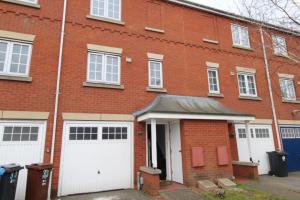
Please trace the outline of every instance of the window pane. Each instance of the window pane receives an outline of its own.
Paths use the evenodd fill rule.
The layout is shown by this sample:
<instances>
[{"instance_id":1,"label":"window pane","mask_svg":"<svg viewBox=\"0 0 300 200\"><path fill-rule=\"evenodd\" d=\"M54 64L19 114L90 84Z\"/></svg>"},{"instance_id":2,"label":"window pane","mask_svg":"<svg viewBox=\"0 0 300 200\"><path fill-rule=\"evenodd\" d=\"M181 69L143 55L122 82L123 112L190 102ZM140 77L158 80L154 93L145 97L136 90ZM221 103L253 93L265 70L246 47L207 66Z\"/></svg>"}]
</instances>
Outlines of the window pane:
<instances>
[{"instance_id":1,"label":"window pane","mask_svg":"<svg viewBox=\"0 0 300 200\"><path fill-rule=\"evenodd\" d=\"M217 71L214 69L210 69L208 70L209 86L209 91L212 92L218 92L219 90L218 80L216 79L218 79L217 75Z\"/></svg>"},{"instance_id":2,"label":"window pane","mask_svg":"<svg viewBox=\"0 0 300 200\"><path fill-rule=\"evenodd\" d=\"M11 59L10 68L10 72L13 73L25 74L27 69L28 65L27 66L29 55L29 45L13 44L12 56Z\"/></svg>"},{"instance_id":3,"label":"window pane","mask_svg":"<svg viewBox=\"0 0 300 200\"><path fill-rule=\"evenodd\" d=\"M94 81L102 81L102 77L103 63L103 55L101 54L90 54L89 59L89 80Z\"/></svg>"},{"instance_id":4,"label":"window pane","mask_svg":"<svg viewBox=\"0 0 300 200\"><path fill-rule=\"evenodd\" d=\"M235 44L240 44L239 30L237 26L233 25L232 24L232 28L233 42Z\"/></svg>"},{"instance_id":5,"label":"window pane","mask_svg":"<svg viewBox=\"0 0 300 200\"><path fill-rule=\"evenodd\" d=\"M105 6L105 0L93 0L92 3L92 14L98 16L103 16L101 17L105 16L105 10L104 12Z\"/></svg>"},{"instance_id":6,"label":"window pane","mask_svg":"<svg viewBox=\"0 0 300 200\"><path fill-rule=\"evenodd\" d=\"M8 44L4 42L0 42L0 72L3 72L4 71L4 67L6 59L8 48L7 49L8 45Z\"/></svg>"},{"instance_id":7,"label":"window pane","mask_svg":"<svg viewBox=\"0 0 300 200\"><path fill-rule=\"evenodd\" d=\"M162 79L161 75L162 65L160 62L150 61L149 60L150 73L149 71L150 75L149 73L150 81L150 86L158 87L162 87Z\"/></svg>"},{"instance_id":8,"label":"window pane","mask_svg":"<svg viewBox=\"0 0 300 200\"><path fill-rule=\"evenodd\" d=\"M240 94L246 94L247 92L246 87L245 76L243 75L238 75L239 83Z\"/></svg>"}]
</instances>

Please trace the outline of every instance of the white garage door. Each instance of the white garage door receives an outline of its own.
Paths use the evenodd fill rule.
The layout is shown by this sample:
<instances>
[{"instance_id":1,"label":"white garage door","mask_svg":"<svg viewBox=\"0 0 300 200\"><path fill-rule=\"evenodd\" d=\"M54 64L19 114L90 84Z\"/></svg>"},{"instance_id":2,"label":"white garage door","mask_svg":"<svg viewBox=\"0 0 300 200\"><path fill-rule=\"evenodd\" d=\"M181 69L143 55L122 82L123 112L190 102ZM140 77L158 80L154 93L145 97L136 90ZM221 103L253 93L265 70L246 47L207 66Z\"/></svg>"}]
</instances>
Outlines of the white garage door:
<instances>
[{"instance_id":1,"label":"white garage door","mask_svg":"<svg viewBox=\"0 0 300 200\"><path fill-rule=\"evenodd\" d=\"M45 123L29 122L6 122L0 121L0 165L12 163L17 163L23 166L34 163L38 163L43 161L44 144L45 130ZM16 195L16 200L24 200L25 198L26 187L27 175L27 171L28 170L24 169L20 171Z\"/></svg>"},{"instance_id":2,"label":"white garage door","mask_svg":"<svg viewBox=\"0 0 300 200\"><path fill-rule=\"evenodd\" d=\"M59 195L62 196L73 194L94 192L111 190L132 188L133 166L133 144L132 123L80 123L66 122L64 127L63 142L60 173L60 184Z\"/></svg>"},{"instance_id":3,"label":"white garage door","mask_svg":"<svg viewBox=\"0 0 300 200\"><path fill-rule=\"evenodd\" d=\"M251 138L250 136L250 141L252 153L252 157L254 162L259 163L258 170L258 171L260 175L264 174L268 174L270 170L269 162L267 153L266 152L274 151L275 149L274 145L273 134L271 125L249 125L250 132ZM247 140L246 133L245 125L235 125L238 150L239 160L241 161L245 161L249 162L249 153Z\"/></svg>"}]
</instances>

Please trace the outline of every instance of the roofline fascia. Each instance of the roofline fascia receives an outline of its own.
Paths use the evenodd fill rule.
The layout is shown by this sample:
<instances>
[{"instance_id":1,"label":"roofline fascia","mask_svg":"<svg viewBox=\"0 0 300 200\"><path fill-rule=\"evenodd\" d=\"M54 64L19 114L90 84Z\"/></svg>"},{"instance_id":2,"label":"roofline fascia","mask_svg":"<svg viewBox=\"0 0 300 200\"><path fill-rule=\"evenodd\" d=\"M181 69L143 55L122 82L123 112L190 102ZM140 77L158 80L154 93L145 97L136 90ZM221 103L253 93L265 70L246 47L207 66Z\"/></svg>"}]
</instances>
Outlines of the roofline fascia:
<instances>
[{"instance_id":1,"label":"roofline fascia","mask_svg":"<svg viewBox=\"0 0 300 200\"><path fill-rule=\"evenodd\" d=\"M277 31L286 32L284 33L292 34L299 37L300 36L300 32L295 30L289 29L260 21L239 15L213 8L202 5L184 0L165 0L165 1L180 5L196 9L210 13L218 15L232 19L234 19L242 21L253 24L253 23L257 24L261 24L263 27L276 30Z\"/></svg>"},{"instance_id":2,"label":"roofline fascia","mask_svg":"<svg viewBox=\"0 0 300 200\"><path fill-rule=\"evenodd\" d=\"M185 114L167 113L146 113L136 118L138 122L149 120L147 119L189 119L208 120L215 120L234 121L254 121L256 118L253 116L239 115L241 116L235 115L215 115L195 114Z\"/></svg>"}]
</instances>

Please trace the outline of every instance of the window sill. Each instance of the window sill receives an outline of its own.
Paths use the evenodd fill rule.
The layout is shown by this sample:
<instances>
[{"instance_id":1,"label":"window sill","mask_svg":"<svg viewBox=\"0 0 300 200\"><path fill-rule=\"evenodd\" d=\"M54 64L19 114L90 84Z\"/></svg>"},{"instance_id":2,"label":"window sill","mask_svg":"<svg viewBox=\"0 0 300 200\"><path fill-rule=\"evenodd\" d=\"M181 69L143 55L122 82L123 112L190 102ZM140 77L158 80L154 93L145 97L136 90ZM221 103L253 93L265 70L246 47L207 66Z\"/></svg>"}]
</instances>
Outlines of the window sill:
<instances>
[{"instance_id":1,"label":"window sill","mask_svg":"<svg viewBox=\"0 0 300 200\"><path fill-rule=\"evenodd\" d=\"M147 92L152 92L163 93L167 93L167 90L164 88L155 88L147 87L146 91L147 89Z\"/></svg>"},{"instance_id":2,"label":"window sill","mask_svg":"<svg viewBox=\"0 0 300 200\"><path fill-rule=\"evenodd\" d=\"M30 3L17 0L0 0L0 1L5 2L16 4L17 4L29 7L40 9L41 6L38 4L34 3Z\"/></svg>"},{"instance_id":3,"label":"window sill","mask_svg":"<svg viewBox=\"0 0 300 200\"><path fill-rule=\"evenodd\" d=\"M234 48L250 51L254 51L255 50L249 47L247 47L236 45L231 46Z\"/></svg>"},{"instance_id":4,"label":"window sill","mask_svg":"<svg viewBox=\"0 0 300 200\"><path fill-rule=\"evenodd\" d=\"M282 99L283 104L284 103L287 103L300 104L300 100L292 100Z\"/></svg>"},{"instance_id":5,"label":"window sill","mask_svg":"<svg viewBox=\"0 0 300 200\"><path fill-rule=\"evenodd\" d=\"M160 29L153 28L149 27L145 27L146 32L147 31L159 33L163 34L166 32L164 30Z\"/></svg>"},{"instance_id":6,"label":"window sill","mask_svg":"<svg viewBox=\"0 0 300 200\"><path fill-rule=\"evenodd\" d=\"M213 93L208 93L208 97L215 97L220 98L224 98L224 94L220 93L219 94Z\"/></svg>"},{"instance_id":7,"label":"window sill","mask_svg":"<svg viewBox=\"0 0 300 200\"><path fill-rule=\"evenodd\" d=\"M99 83L83 82L83 86L86 87L91 87L102 88L113 89L124 90L124 85L114 85Z\"/></svg>"},{"instance_id":8,"label":"window sill","mask_svg":"<svg viewBox=\"0 0 300 200\"><path fill-rule=\"evenodd\" d=\"M278 54L279 53L274 53L275 56L283 58L288 58L288 55Z\"/></svg>"},{"instance_id":9,"label":"window sill","mask_svg":"<svg viewBox=\"0 0 300 200\"><path fill-rule=\"evenodd\" d=\"M219 42L215 40L211 40L206 38L203 38L203 42L208 43L215 44L215 45L219 44Z\"/></svg>"},{"instance_id":10,"label":"window sill","mask_svg":"<svg viewBox=\"0 0 300 200\"><path fill-rule=\"evenodd\" d=\"M258 101L262 101L262 98L261 97L257 97L245 96L239 96L239 99L244 100L251 100Z\"/></svg>"},{"instance_id":11,"label":"window sill","mask_svg":"<svg viewBox=\"0 0 300 200\"><path fill-rule=\"evenodd\" d=\"M89 15L85 16L89 19L102 21L105 22L119 25L124 26L125 24L125 22L120 21L107 18L95 16Z\"/></svg>"},{"instance_id":12,"label":"window sill","mask_svg":"<svg viewBox=\"0 0 300 200\"><path fill-rule=\"evenodd\" d=\"M4 75L0 75L0 80L16 81L25 82L32 82L32 77L26 77L12 76Z\"/></svg>"}]
</instances>

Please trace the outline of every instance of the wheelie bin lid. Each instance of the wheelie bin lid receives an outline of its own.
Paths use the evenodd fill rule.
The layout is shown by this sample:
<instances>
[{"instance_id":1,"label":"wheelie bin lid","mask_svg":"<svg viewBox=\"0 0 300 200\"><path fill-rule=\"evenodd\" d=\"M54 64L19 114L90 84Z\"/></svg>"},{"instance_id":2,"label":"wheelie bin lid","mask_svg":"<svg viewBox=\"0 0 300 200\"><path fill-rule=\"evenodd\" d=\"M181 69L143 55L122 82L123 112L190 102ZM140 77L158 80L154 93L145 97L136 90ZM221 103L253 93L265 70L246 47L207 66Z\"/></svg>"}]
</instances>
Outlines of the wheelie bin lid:
<instances>
[{"instance_id":1,"label":"wheelie bin lid","mask_svg":"<svg viewBox=\"0 0 300 200\"><path fill-rule=\"evenodd\" d=\"M40 171L45 170L51 170L53 168L53 164L47 163L33 163L35 164L27 165L26 164L26 168L29 169Z\"/></svg>"},{"instance_id":2,"label":"wheelie bin lid","mask_svg":"<svg viewBox=\"0 0 300 200\"><path fill-rule=\"evenodd\" d=\"M289 154L287 152L281 151L277 151L277 154L283 156L287 156Z\"/></svg>"},{"instance_id":3,"label":"wheelie bin lid","mask_svg":"<svg viewBox=\"0 0 300 200\"><path fill-rule=\"evenodd\" d=\"M1 165L0 168L4 169L4 173L9 173L21 170L22 169L23 169L25 168L17 164L13 163L10 164L5 165Z\"/></svg>"}]
</instances>

